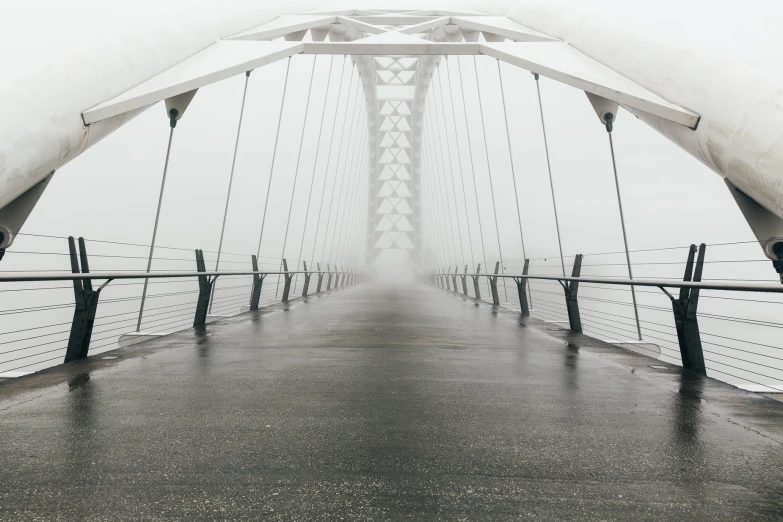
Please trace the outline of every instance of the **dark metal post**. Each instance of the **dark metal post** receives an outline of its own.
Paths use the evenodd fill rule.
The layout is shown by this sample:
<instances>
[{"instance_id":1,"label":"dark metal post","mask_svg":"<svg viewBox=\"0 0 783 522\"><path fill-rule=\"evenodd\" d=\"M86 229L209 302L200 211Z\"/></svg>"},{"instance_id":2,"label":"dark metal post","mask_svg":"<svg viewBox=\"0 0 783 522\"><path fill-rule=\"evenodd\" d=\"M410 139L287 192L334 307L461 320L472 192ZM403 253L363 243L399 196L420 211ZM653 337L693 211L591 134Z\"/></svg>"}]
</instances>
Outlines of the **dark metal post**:
<instances>
[{"instance_id":1,"label":"dark metal post","mask_svg":"<svg viewBox=\"0 0 783 522\"><path fill-rule=\"evenodd\" d=\"M199 288L199 293L193 326L196 327L205 325L212 286L217 278L217 276L212 277L204 276L198 276ZM199 249L195 250L196 256L197 272L206 272L203 251Z\"/></svg>"},{"instance_id":2,"label":"dark metal post","mask_svg":"<svg viewBox=\"0 0 783 522\"><path fill-rule=\"evenodd\" d=\"M457 277L458 270L458 266L455 266L454 272L452 276L453 284L454 288L454 292L458 292Z\"/></svg>"},{"instance_id":3,"label":"dark metal post","mask_svg":"<svg viewBox=\"0 0 783 522\"><path fill-rule=\"evenodd\" d=\"M706 369L697 318L697 310L699 295L699 289L680 288L679 299L675 299L662 288L672 300L673 311L683 367L697 372L706 376ZM698 249L698 257L694 271L694 259L697 249L695 245L691 245L684 275L684 281L701 282L703 266L706 250L706 244L701 244Z\"/></svg>"},{"instance_id":4,"label":"dark metal post","mask_svg":"<svg viewBox=\"0 0 783 522\"><path fill-rule=\"evenodd\" d=\"M494 305L499 305L499 298L497 290L497 277L490 277L490 284L492 297ZM500 263L496 262L494 274L498 274L499 270Z\"/></svg>"},{"instance_id":5,"label":"dark metal post","mask_svg":"<svg viewBox=\"0 0 783 522\"><path fill-rule=\"evenodd\" d=\"M527 285L527 279L523 278L514 278L517 285L520 305L521 309L521 315L525 316L529 316L530 312L528 304L526 287ZM529 263L529 259L525 259L522 275L528 275Z\"/></svg>"},{"instance_id":6,"label":"dark metal post","mask_svg":"<svg viewBox=\"0 0 783 522\"><path fill-rule=\"evenodd\" d=\"M318 278L317 287L316 293L320 293L321 291L323 279L324 274L321 271L320 263L317 263Z\"/></svg>"},{"instance_id":7,"label":"dark metal post","mask_svg":"<svg viewBox=\"0 0 783 522\"><path fill-rule=\"evenodd\" d=\"M64 363L87 357L99 298L101 290L112 280L108 280L99 288L93 291L91 279L73 280L75 307ZM72 273L77 273L89 274L89 268L84 239L79 237L79 256L77 257L75 241L71 235L68 240ZM79 265L80 256L81 260L81 272Z\"/></svg>"},{"instance_id":8,"label":"dark metal post","mask_svg":"<svg viewBox=\"0 0 783 522\"><path fill-rule=\"evenodd\" d=\"M253 285L251 294L249 310L252 311L258 310L258 308L263 281L266 276L258 274L253 274ZM258 264L256 255L252 255L251 258L253 272L258 272Z\"/></svg>"},{"instance_id":9,"label":"dark metal post","mask_svg":"<svg viewBox=\"0 0 783 522\"><path fill-rule=\"evenodd\" d=\"M304 283L303 288L302 297L307 297L309 284L310 283L311 273L308 272L307 269L306 261L303 261L304 277Z\"/></svg>"},{"instance_id":10,"label":"dark metal post","mask_svg":"<svg viewBox=\"0 0 783 522\"><path fill-rule=\"evenodd\" d=\"M328 273L327 276L327 291L331 289L332 274L331 271L329 263L326 264Z\"/></svg>"},{"instance_id":11,"label":"dark metal post","mask_svg":"<svg viewBox=\"0 0 783 522\"><path fill-rule=\"evenodd\" d=\"M287 261L285 258L282 260L283 264L283 268L285 273L284 276L285 281L284 286L282 298L282 302L286 302L289 300L289 296L293 274L289 273L287 265Z\"/></svg>"},{"instance_id":12,"label":"dark metal post","mask_svg":"<svg viewBox=\"0 0 783 522\"><path fill-rule=\"evenodd\" d=\"M477 299L481 299L480 293L479 276L481 267L481 263L478 263L476 270L476 272L474 276L472 276L474 285L475 298Z\"/></svg>"},{"instance_id":13,"label":"dark metal post","mask_svg":"<svg viewBox=\"0 0 783 522\"><path fill-rule=\"evenodd\" d=\"M467 277L468 265L465 265L465 269L464 273L461 277L462 281L463 293L466 297L468 294L467 287L467 283L466 281Z\"/></svg>"},{"instance_id":14,"label":"dark metal post","mask_svg":"<svg viewBox=\"0 0 783 522\"><path fill-rule=\"evenodd\" d=\"M570 329L575 332L582 332L581 320L577 298L578 292L578 281L564 281L560 283L564 288L566 304L569 319ZM578 253L575 258L571 276L576 278L580 277L582 259L582 255Z\"/></svg>"}]
</instances>

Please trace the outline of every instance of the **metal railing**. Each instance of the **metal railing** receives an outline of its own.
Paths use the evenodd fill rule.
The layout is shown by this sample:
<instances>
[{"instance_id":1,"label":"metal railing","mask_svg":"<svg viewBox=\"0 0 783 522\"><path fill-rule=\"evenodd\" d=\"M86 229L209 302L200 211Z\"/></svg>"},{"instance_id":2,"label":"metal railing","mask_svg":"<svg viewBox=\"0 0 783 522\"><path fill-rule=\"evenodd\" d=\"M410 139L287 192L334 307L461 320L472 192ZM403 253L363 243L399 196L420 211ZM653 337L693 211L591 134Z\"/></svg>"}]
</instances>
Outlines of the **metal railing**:
<instances>
[{"instance_id":1,"label":"metal railing","mask_svg":"<svg viewBox=\"0 0 783 522\"><path fill-rule=\"evenodd\" d=\"M686 368L706 375L708 369L733 379L734 383L755 391L779 393L783 390L783 348L750 335L722 331L718 333L699 330L699 317L715 323L779 330L783 324L766 318L766 313L757 318L698 312L699 303L702 292L717 292L725 295L706 295L710 299L742 303L749 302L755 306L768 305L783 305L783 301L737 298L733 292L783 294L783 284L759 281L703 280L706 245L690 245L682 279L652 278L630 279L619 277L586 276L582 274L582 254L575 255L570 276L530 274L530 259L525 259L520 273L503 273L499 262L495 264L494 273L482 273L480 263L472 274L466 265L462 271L445 268L424 271L421 277L427 284L466 296L482 300L480 279L485 277L490 294L485 299L495 305L501 305L498 281L513 280L517 285L518 309L522 316L537 315L548 322L567 324L571 331L583 333L585 316L593 337L610 335L614 344L635 345L634 351L679 364ZM630 303L612 299L580 296L580 286L591 288L630 291L630 287L647 288L636 293L664 295L670 301L669 322L656 317L656 322L642 318L643 339L617 339L636 335L634 317L580 306L580 300L593 301L610 306L634 306ZM537 287L534 307L530 289L532 282L560 285L561 293ZM663 307L640 303L639 308L644 312L659 314L667 310ZM550 295L562 295L561 307L546 297Z\"/></svg>"},{"instance_id":2,"label":"metal railing","mask_svg":"<svg viewBox=\"0 0 783 522\"><path fill-rule=\"evenodd\" d=\"M250 269L207 271L203 250L195 250L195 270L169 270L149 271L115 270L91 271L84 238L68 237L70 271L35 271L0 272L0 284L9 286L0 291L11 295L14 301L21 302L20 297L28 292L44 297L72 288L72 303L59 302L0 309L0 315L8 326L0 330L0 376L6 377L24 374L28 368L40 369L42 365L50 366L58 359L67 362L87 357L91 349L115 346L120 335L132 333L141 314L139 308L100 316L104 321L97 325L99 305L128 305L140 301L140 296L125 296L101 301L101 295L107 288L132 289L146 282L153 286L178 281L197 281L198 289L156 292L147 295L148 300L161 302L145 309L145 325L156 331L205 325L209 314L221 315L230 310L237 310L245 303L244 311L258 310L263 294L267 304L278 301L275 288L264 289L263 282L270 275L282 278L283 286L279 302L288 302L296 292L295 279L301 275L302 283L299 293L302 297L363 282L369 277L364 271L344 268L322 270L318 262L315 270L309 270L305 261L302 270L289 270L287 259L282 260L282 270L259 268L258 256L250 255ZM18 318L37 312L59 312L60 321L33 325ZM216 296L216 280L235 281L239 277L252 279L250 284L225 285L220 288L225 295ZM17 283L46 283L66 281L69 285L18 288ZM97 258L135 259L142 256L112 255L96 255ZM61 320L69 308L73 313L72 319L66 323ZM188 302L170 304L170 298L185 298ZM187 261L184 257L163 257L170 261ZM57 252L34 252L39 255L63 255ZM317 280L312 288L311 279L314 274ZM64 350L64 355L50 356ZM100 332L94 331L97 326L102 327Z\"/></svg>"}]
</instances>

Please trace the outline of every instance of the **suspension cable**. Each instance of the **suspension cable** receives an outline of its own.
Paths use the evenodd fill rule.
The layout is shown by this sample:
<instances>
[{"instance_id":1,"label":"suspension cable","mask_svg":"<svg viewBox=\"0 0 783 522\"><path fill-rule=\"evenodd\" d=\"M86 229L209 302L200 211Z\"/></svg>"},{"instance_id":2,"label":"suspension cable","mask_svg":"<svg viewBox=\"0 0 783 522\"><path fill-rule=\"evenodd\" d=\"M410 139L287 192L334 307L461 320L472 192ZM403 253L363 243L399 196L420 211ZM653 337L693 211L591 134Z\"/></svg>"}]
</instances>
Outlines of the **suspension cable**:
<instances>
[{"instance_id":1,"label":"suspension cable","mask_svg":"<svg viewBox=\"0 0 783 522\"><path fill-rule=\"evenodd\" d=\"M472 151L472 141L470 135L470 131L467 110L467 104L465 94L465 89L463 77L461 70L461 62L458 55L455 59L457 65L463 109L463 110L470 162L472 176L479 228L482 252L482 257L486 271L488 270L487 263L481 216L478 197L474 159ZM489 278L484 278L486 282L488 292L490 292L490 287ZM474 265L473 270L477 269Z\"/></svg>"},{"instance_id":2,"label":"suspension cable","mask_svg":"<svg viewBox=\"0 0 783 522\"><path fill-rule=\"evenodd\" d=\"M332 129L330 139L330 143L324 173L324 182L319 207L318 217L316 221L316 225L317 227L315 232L311 257L311 262L315 262L314 258L320 226L322 208L327 185L329 167L333 146L337 114L339 106L340 96L342 90L345 70L345 62L347 55L344 55L341 70L341 76L335 107L335 112L332 121ZM346 108L350 93L349 91L346 101Z\"/></svg>"},{"instance_id":3,"label":"suspension cable","mask_svg":"<svg viewBox=\"0 0 783 522\"><path fill-rule=\"evenodd\" d=\"M215 267L215 272L219 271L219 268L227 216L231 194L239 142L243 119L246 97L250 75L252 71L246 71L243 93L238 124L233 155L228 187L222 223L216 262ZM217 281L215 281L212 286L210 294L210 298L209 313L211 313L212 309Z\"/></svg>"},{"instance_id":4,"label":"suspension cable","mask_svg":"<svg viewBox=\"0 0 783 522\"><path fill-rule=\"evenodd\" d=\"M363 191L366 197L369 195L369 171L367 169L369 165L368 151L369 147L369 125L365 114L365 122L366 136L364 142L362 157L360 161L360 172L364 171L361 184L357 191L360 195ZM361 219L361 212L356 205L355 228L350 245L350 249L353 253L354 262L358 267L361 261L359 254L359 245L358 243L362 236L362 231L363 227L362 222L366 225L366 220ZM365 167L361 167L362 161ZM365 207L365 213L368 211Z\"/></svg>"},{"instance_id":5,"label":"suspension cable","mask_svg":"<svg viewBox=\"0 0 783 522\"><path fill-rule=\"evenodd\" d=\"M328 239L329 225L331 221L331 211L334 201L334 194L337 184L337 177L338 173L343 140L345 136L345 130L348 113L348 101L345 108L345 112L341 129L340 139L337 151L337 160L335 170L335 174L329 204L329 209L327 215L327 221L325 226L324 239L322 250L321 259L324 258L326 243ZM348 96L347 100L350 100L350 96L353 88L353 82L352 82L355 71L355 63L352 67ZM355 96L354 105L354 112L356 105L356 98Z\"/></svg>"},{"instance_id":6,"label":"suspension cable","mask_svg":"<svg viewBox=\"0 0 783 522\"><path fill-rule=\"evenodd\" d=\"M471 265L475 268L475 261L473 253L473 247L471 230L466 197L466 192L464 180L464 167L463 169L461 150L459 142L459 133L457 129L455 108L454 103L452 85L447 54L445 67L448 83L449 97L451 105L451 110L454 126L455 139L457 147L458 162L460 169L460 175L463 197L463 201L466 219L471 259Z\"/></svg>"},{"instance_id":7,"label":"suspension cable","mask_svg":"<svg viewBox=\"0 0 783 522\"><path fill-rule=\"evenodd\" d=\"M462 263L464 266L465 260L464 246L463 242L457 202L457 198L453 170L453 158L451 154L450 143L448 137L448 125L446 119L442 82L440 74L439 64L437 65L438 77L438 86L441 100L440 111L444 125L444 131L446 135L446 145L450 168L452 191L454 198L457 227L460 243L462 258ZM437 115L438 110L436 102L436 98L433 94L433 109ZM442 152L442 144L440 130L438 127L438 138ZM439 125L436 120L436 127Z\"/></svg>"},{"instance_id":8,"label":"suspension cable","mask_svg":"<svg viewBox=\"0 0 783 522\"><path fill-rule=\"evenodd\" d=\"M550 156L549 152L547 134L545 124L539 80L539 73L533 73L536 84L537 95L541 121L542 130L545 148L551 195L553 204L554 213L560 258L563 277L565 275L565 271L563 254L560 230L554 190Z\"/></svg>"},{"instance_id":9,"label":"suspension cable","mask_svg":"<svg viewBox=\"0 0 783 522\"><path fill-rule=\"evenodd\" d=\"M282 117L286 96L291 60L289 56L287 65L280 108L274 145L266 196L265 202L257 251L257 257L260 256L260 252L265 224L265 220L268 208L268 204L270 192L277 152L277 147L279 139Z\"/></svg>"},{"instance_id":10,"label":"suspension cable","mask_svg":"<svg viewBox=\"0 0 783 522\"><path fill-rule=\"evenodd\" d=\"M633 279L632 267L630 257L627 238L625 222L622 201L614 149L612 131L612 122L613 118L610 112L606 116L607 122L606 127L609 141L614 177L623 238L629 279ZM642 340L642 335L640 325L636 296L635 287L631 285L631 294L632 298L637 330L638 340Z\"/></svg>"},{"instance_id":11,"label":"suspension cable","mask_svg":"<svg viewBox=\"0 0 783 522\"><path fill-rule=\"evenodd\" d=\"M306 128L309 112L309 106L310 102L317 55L314 55L306 102L301 136L297 154L297 159L294 174L293 185L289 205L289 209L284 236L284 240L282 248L280 264L278 272L282 270L290 223L293 205L297 183L303 143L306 132ZM281 275L278 274L275 293L275 299L277 299ZM298 259L296 270L299 270L299 261Z\"/></svg>"},{"instance_id":12,"label":"suspension cable","mask_svg":"<svg viewBox=\"0 0 783 522\"><path fill-rule=\"evenodd\" d=\"M488 270L486 256L484 238L477 189L474 160L472 152L472 147L467 112L467 106L465 96L464 83L463 76L461 72L461 63L458 55L455 60L458 68L458 74L460 81L460 88L462 96L463 108L468 146L474 190L479 227L482 250L482 256L486 271ZM489 279L484 277L489 292Z\"/></svg>"},{"instance_id":13,"label":"suspension cable","mask_svg":"<svg viewBox=\"0 0 783 522\"><path fill-rule=\"evenodd\" d=\"M430 147L429 154L431 168L438 177L437 181L433 178L432 180L434 192L440 192L440 198L437 200L440 211L443 228L443 233L446 238L445 242L448 251L448 246L451 245L451 249L454 256L454 261L457 262L456 250L453 239L453 224L451 225L452 233L449 237L446 224L448 220L445 218L446 206L446 202L442 191L436 190L443 187L441 180L443 177L439 168L440 164L438 160L437 154L435 146L434 131L431 117L428 127L430 131L430 135L427 141ZM447 263L449 258L447 251L445 257ZM449 209L449 219L450 217L450 207Z\"/></svg>"},{"instance_id":14,"label":"suspension cable","mask_svg":"<svg viewBox=\"0 0 783 522\"><path fill-rule=\"evenodd\" d=\"M345 150L340 186L340 190L338 196L337 206L335 210L335 217L334 224L336 227L339 214L340 214L343 191L347 174L347 170L346 165L348 162L349 151L352 147L351 143L353 139L354 149L356 144L355 131L357 125L355 120L359 97L357 88L354 99L354 103L352 111L351 120L352 124L349 133L349 138ZM330 244L330 252L328 258L329 262L331 262L337 230L333 230L332 235L332 240ZM332 199L330 202L330 218L331 216L331 208L334 203L334 192L337 183L333 188ZM328 218L325 233L328 238L330 220ZM339 171L340 154L338 153L337 171Z\"/></svg>"},{"instance_id":15,"label":"suspension cable","mask_svg":"<svg viewBox=\"0 0 783 522\"><path fill-rule=\"evenodd\" d=\"M149 253L147 268L147 272L150 272L155 244L159 220L168 168L173 137L176 124L176 113L170 120L170 133L167 148L158 202ZM148 279L145 278L141 299L137 322L136 331L139 332L141 326L148 285ZM173 108L172 111L177 112Z\"/></svg>"},{"instance_id":16,"label":"suspension cable","mask_svg":"<svg viewBox=\"0 0 783 522\"><path fill-rule=\"evenodd\" d=\"M364 128L361 122L361 116L357 125L361 126L360 135L356 138L353 155L350 168L346 165L349 179L345 195L345 205L341 216L339 222L336 233L338 233L336 253L335 259L345 261L341 256L341 250L344 228L349 224L347 221L349 213L354 207L352 203L351 195L355 193L356 187L355 179L357 175L356 165L358 158L362 151L362 139L364 136Z\"/></svg>"},{"instance_id":17,"label":"suspension cable","mask_svg":"<svg viewBox=\"0 0 783 522\"><path fill-rule=\"evenodd\" d=\"M498 245L501 269L501 273L505 274L505 266L503 262L502 248L500 239L495 200L488 147L486 132L486 124L484 118L484 114L479 80L477 68L477 61L475 55L473 57L475 77L478 95L478 103L481 115L482 131L485 148L485 152L491 196ZM504 291L506 300L508 303L508 296L505 278L503 278Z\"/></svg>"},{"instance_id":18,"label":"suspension cable","mask_svg":"<svg viewBox=\"0 0 783 522\"><path fill-rule=\"evenodd\" d=\"M522 250L522 257L526 260L526 252L519 204L519 200L516 181L515 166L510 137L509 125L507 111L500 60L497 60L498 73L503 111L507 138L508 150L510 159L511 175L513 183L516 207L518 218L519 231ZM528 280L523 280L521 283L528 287L527 294L532 307L531 289Z\"/></svg>"},{"instance_id":19,"label":"suspension cable","mask_svg":"<svg viewBox=\"0 0 783 522\"><path fill-rule=\"evenodd\" d=\"M349 265L356 265L352 259L353 255L354 241L358 226L357 219L358 211L357 209L359 205L355 204L351 206L351 211L346 227L349 231L344 244L343 257ZM361 176L361 173L365 171L361 166L361 159L359 159L356 168L357 172L356 176L362 177L355 185L351 201L357 201L359 197L359 193L364 187L367 176ZM364 126L364 130L363 134L365 139L362 141L360 157L364 157L367 145L367 124L365 118ZM340 256L340 248L338 245L338 256Z\"/></svg>"},{"instance_id":20,"label":"suspension cable","mask_svg":"<svg viewBox=\"0 0 783 522\"><path fill-rule=\"evenodd\" d=\"M306 234L308 220L312 194L316 175L316 171L319 155L324 122L329 93L331 85L332 75L332 70L334 62L334 55L332 55L330 61L329 69L327 77L327 85L324 100L324 104L320 119L318 136L316 146L316 150L307 202L304 224L298 257L301 263L302 258L303 246ZM294 292L295 292L299 274L297 273L294 280Z\"/></svg>"},{"instance_id":21,"label":"suspension cable","mask_svg":"<svg viewBox=\"0 0 783 522\"><path fill-rule=\"evenodd\" d=\"M458 263L458 258L456 252L456 241L454 238L454 226L451 211L451 203L447 191L446 177L444 163L444 156L442 142L440 142L440 156L438 156L438 150L436 138L436 131L439 135L439 129L437 129L437 121L434 114L435 109L434 104L434 94L431 93L433 101L433 110L428 112L430 122L430 131L432 154L431 160L435 163L435 168L439 178L437 186L440 190L440 195L442 202L444 211L447 217L444 220L444 229L447 222L451 234L449 237L453 255L453 261Z\"/></svg>"},{"instance_id":22,"label":"suspension cable","mask_svg":"<svg viewBox=\"0 0 783 522\"><path fill-rule=\"evenodd\" d=\"M420 185L423 192L422 199L422 205L426 203L427 214L424 216L424 207L422 206L422 226L426 223L428 225L427 232L430 242L435 254L435 261L436 265L440 264L440 254L437 236L433 231L433 227L436 219L435 215L433 202L427 198L431 198L430 189L428 185L428 181L430 176L430 170L427 161L426 149L424 143L423 117L422 120L422 127L420 141L420 175Z\"/></svg>"},{"instance_id":23,"label":"suspension cable","mask_svg":"<svg viewBox=\"0 0 783 522\"><path fill-rule=\"evenodd\" d=\"M439 233L438 216L440 210L434 188L435 187L434 180L432 176L433 169L431 155L426 148L423 147L425 136L422 130L422 163L427 162L426 169L427 175L424 176L424 183L429 182L427 190L430 194L430 198L427 205L429 211L431 223L429 235L433 238L433 245L435 249L437 264L445 263L447 259L444 255L444 250L443 241ZM427 140L428 145L430 140Z\"/></svg>"}]
</instances>

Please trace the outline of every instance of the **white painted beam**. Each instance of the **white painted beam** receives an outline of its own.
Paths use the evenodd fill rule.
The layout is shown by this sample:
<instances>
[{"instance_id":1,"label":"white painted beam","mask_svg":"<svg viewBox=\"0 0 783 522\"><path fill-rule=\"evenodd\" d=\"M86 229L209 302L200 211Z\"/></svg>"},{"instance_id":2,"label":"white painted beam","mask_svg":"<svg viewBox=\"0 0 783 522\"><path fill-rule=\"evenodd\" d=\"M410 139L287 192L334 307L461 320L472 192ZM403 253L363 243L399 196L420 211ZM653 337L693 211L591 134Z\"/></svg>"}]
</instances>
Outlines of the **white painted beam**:
<instances>
[{"instance_id":1,"label":"white painted beam","mask_svg":"<svg viewBox=\"0 0 783 522\"><path fill-rule=\"evenodd\" d=\"M226 38L228 40L269 40L280 37L285 36L289 34L330 25L336 22L336 16L312 15L283 15L271 21L233 36Z\"/></svg>"},{"instance_id":2,"label":"white painted beam","mask_svg":"<svg viewBox=\"0 0 783 522\"><path fill-rule=\"evenodd\" d=\"M337 23L353 28L365 33L380 34L388 31L387 29L371 24L360 21L354 18L342 16L338 16L336 19Z\"/></svg>"},{"instance_id":3,"label":"white painted beam","mask_svg":"<svg viewBox=\"0 0 783 522\"><path fill-rule=\"evenodd\" d=\"M228 41L224 40L217 43L175 66L115 98L85 111L82 116L86 124L90 124L117 115L122 114L245 72L301 52L303 43L299 42L273 41Z\"/></svg>"},{"instance_id":4,"label":"white painted beam","mask_svg":"<svg viewBox=\"0 0 783 522\"><path fill-rule=\"evenodd\" d=\"M377 25L391 25L395 26L410 25L414 25L426 22L436 18L441 18L438 16L420 16L400 14L398 15L386 15L364 16L355 16L349 17L362 22Z\"/></svg>"},{"instance_id":5,"label":"white painted beam","mask_svg":"<svg viewBox=\"0 0 783 522\"><path fill-rule=\"evenodd\" d=\"M560 41L545 34L515 22L504 16L472 16L466 17L452 16L452 23L463 29L471 31L482 31L498 35L511 40L528 42Z\"/></svg>"},{"instance_id":6,"label":"white painted beam","mask_svg":"<svg viewBox=\"0 0 783 522\"><path fill-rule=\"evenodd\" d=\"M523 68L530 71L616 102L694 129L699 122L699 115L689 110L669 102L609 68L579 52L567 43L480 43L481 53Z\"/></svg>"},{"instance_id":7,"label":"white painted beam","mask_svg":"<svg viewBox=\"0 0 783 522\"><path fill-rule=\"evenodd\" d=\"M479 43L467 43L433 42L421 39L417 42L381 43L370 42L369 38L346 42L303 42L303 54L345 54L382 56L389 55L475 55L480 53Z\"/></svg>"},{"instance_id":8,"label":"white painted beam","mask_svg":"<svg viewBox=\"0 0 783 522\"><path fill-rule=\"evenodd\" d=\"M398 32L403 34L412 35L418 33L420 33L440 27L451 23L451 17L440 17L421 23L405 27L397 31Z\"/></svg>"}]
</instances>

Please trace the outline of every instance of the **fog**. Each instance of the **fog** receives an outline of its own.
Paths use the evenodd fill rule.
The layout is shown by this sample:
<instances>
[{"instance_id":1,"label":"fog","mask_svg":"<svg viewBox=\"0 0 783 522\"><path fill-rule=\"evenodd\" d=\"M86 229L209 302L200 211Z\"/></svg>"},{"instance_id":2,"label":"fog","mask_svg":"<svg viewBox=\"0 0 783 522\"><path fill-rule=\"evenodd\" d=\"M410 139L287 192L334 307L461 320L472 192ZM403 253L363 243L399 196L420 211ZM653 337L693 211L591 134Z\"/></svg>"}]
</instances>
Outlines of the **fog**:
<instances>
[{"instance_id":1,"label":"fog","mask_svg":"<svg viewBox=\"0 0 783 522\"><path fill-rule=\"evenodd\" d=\"M558 243L535 82L530 72L502 63L508 130L507 135L496 60L481 56L475 60L482 95L479 99L472 57L460 57L461 79L453 57L441 63L435 85L448 71L453 89L431 90L438 111L426 115L422 177L422 258L419 266L403 250L389 253L373 266L374 252L364 230L369 183L361 117L342 119L352 107L345 88L337 101L341 73L349 77L351 64L340 56L293 56L277 138L287 59L256 70L250 75L222 249L221 269L250 269L250 256L257 251L264 213L267 217L260 249L261 270L277 271L284 256L293 270L303 261L379 271L381 278L410 279L418 270L495 265L502 255L506 273L520 273L524 257L532 260L531 274L555 274L561 272ZM154 222L169 131L163 103L158 103L58 171L0 266L4 270L69 270L65 236L85 236L93 270L144 270ZM688 244L708 243L706 279L778 280L720 177L622 109L613 132L628 238L636 277L681 277ZM214 268L230 177L245 77L237 76L200 89L175 130L160 219L153 270L195 270L193 249L207 250L207 268ZM583 275L623 277L627 276L617 200L607 134L583 92L543 77L540 82L565 266L568 272L575 254L586 254ZM585 287L583 295L598 301L585 304L585 332L603 339L635 338L628 292ZM105 304L98 312L126 318L108 323L94 353L114 347L118 335L134 329L140 285L109 285ZM649 323L645 335L653 343L676 347L667 297L651 290L640 293L641 314ZM34 295L0 294L5 310L72 302L69 285L49 284ZM704 300L703 312L775 321L777 305ZM555 321L563 319L562 292L556 284L532 283L531 294L538 317ZM66 306L33 314L10 313L0 317L9 329L68 323L72 309ZM182 307L183 312L168 323L146 324L145 331L162 331L188 326L193 295L161 296L150 308ZM230 284L220 279L216 299L225 299L215 315L237 313L246 302L248 277ZM728 331L769 343L776 333L705 318L703 330L722 335ZM275 301L279 283L271 275L265 284L264 301ZM178 282L157 293L193 292L195 282ZM501 300L515 307L516 289L512 283L501 291ZM54 363L31 357L27 372ZM510 138L519 201L515 197L508 142ZM751 382L772 380L732 370ZM517 212L518 202L526 250L523 255ZM6 362L0 369L16 369L20 362ZM315 78L309 104L307 100L312 70ZM737 376L714 375L738 383Z\"/></svg>"}]
</instances>

